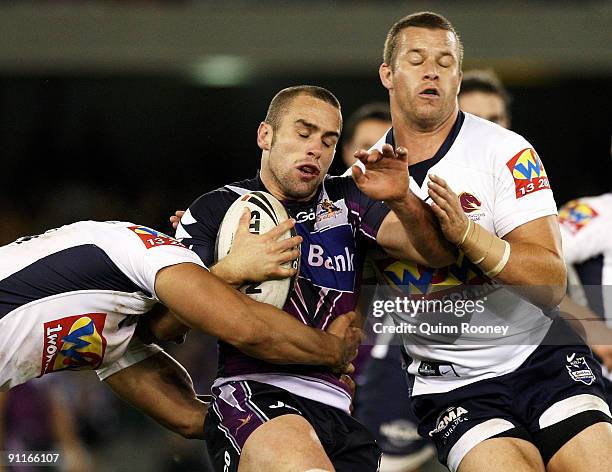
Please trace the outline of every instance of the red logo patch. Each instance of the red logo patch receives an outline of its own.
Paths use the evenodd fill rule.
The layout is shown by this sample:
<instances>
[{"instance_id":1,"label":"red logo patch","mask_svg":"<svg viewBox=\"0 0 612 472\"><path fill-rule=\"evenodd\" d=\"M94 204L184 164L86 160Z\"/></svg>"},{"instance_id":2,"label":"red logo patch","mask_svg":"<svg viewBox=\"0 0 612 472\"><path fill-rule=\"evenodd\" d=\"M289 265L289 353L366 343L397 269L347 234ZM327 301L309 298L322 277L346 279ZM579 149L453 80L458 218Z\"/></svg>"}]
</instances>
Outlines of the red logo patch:
<instances>
[{"instance_id":1,"label":"red logo patch","mask_svg":"<svg viewBox=\"0 0 612 472\"><path fill-rule=\"evenodd\" d=\"M549 181L547 175L539 157L533 149L528 148L519 152L511 159L507 162L507 166L512 175L514 180L517 199L537 191L545 189L550 189Z\"/></svg>"},{"instance_id":2,"label":"red logo patch","mask_svg":"<svg viewBox=\"0 0 612 472\"><path fill-rule=\"evenodd\" d=\"M90 313L66 317L44 323L44 344L42 358L41 375L66 369L74 370L89 369L96 369L101 365L106 349L106 340L102 334L106 317L105 313Z\"/></svg>"},{"instance_id":3,"label":"red logo patch","mask_svg":"<svg viewBox=\"0 0 612 472\"><path fill-rule=\"evenodd\" d=\"M185 247L184 245L175 239L157 231L147 227L141 226L133 226L127 228L137 234L141 240L148 249L158 246L169 245L174 246Z\"/></svg>"},{"instance_id":4,"label":"red logo patch","mask_svg":"<svg viewBox=\"0 0 612 472\"><path fill-rule=\"evenodd\" d=\"M477 197L470 193L466 192L462 192L459 196L459 200L462 208L465 213L471 213L475 211L480 210L482 204Z\"/></svg>"}]
</instances>

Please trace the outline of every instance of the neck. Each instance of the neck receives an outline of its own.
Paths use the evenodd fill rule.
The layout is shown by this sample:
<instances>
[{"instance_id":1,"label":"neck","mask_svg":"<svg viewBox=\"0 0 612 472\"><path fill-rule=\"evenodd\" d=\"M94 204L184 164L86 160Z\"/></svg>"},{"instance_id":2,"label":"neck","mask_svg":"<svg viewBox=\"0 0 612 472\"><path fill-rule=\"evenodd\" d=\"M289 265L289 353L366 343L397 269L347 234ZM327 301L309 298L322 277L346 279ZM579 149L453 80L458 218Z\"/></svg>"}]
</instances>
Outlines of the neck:
<instances>
[{"instance_id":1,"label":"neck","mask_svg":"<svg viewBox=\"0 0 612 472\"><path fill-rule=\"evenodd\" d=\"M411 165L428 159L433 157L449 134L456 120L458 113L458 107L454 107L453 111L441 122L429 127L424 127L420 124L413 121L409 121L399 113L392 111L392 117L395 146L404 146L408 151L408 164Z\"/></svg>"}]
</instances>

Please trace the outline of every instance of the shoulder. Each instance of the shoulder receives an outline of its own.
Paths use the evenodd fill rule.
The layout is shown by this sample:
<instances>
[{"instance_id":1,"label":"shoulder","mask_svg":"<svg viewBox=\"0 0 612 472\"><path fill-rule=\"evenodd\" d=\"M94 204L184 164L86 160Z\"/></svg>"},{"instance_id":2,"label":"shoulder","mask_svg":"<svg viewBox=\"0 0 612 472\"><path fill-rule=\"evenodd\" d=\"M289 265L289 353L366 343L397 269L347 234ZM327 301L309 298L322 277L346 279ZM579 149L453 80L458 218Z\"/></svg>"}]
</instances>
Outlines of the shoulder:
<instances>
[{"instance_id":1,"label":"shoulder","mask_svg":"<svg viewBox=\"0 0 612 472\"><path fill-rule=\"evenodd\" d=\"M531 144L522 136L515 132L502 127L496 124L465 112L465 119L460 136L460 144L467 146L469 148L483 150L492 156L498 155L503 156L520 151L521 149L532 148Z\"/></svg>"},{"instance_id":2,"label":"shoulder","mask_svg":"<svg viewBox=\"0 0 612 472\"><path fill-rule=\"evenodd\" d=\"M255 178L229 184L206 193L197 198L190 206L189 210L191 214L195 214L204 213L208 214L220 211L224 214L234 201L240 196L258 189L257 179Z\"/></svg>"}]
</instances>

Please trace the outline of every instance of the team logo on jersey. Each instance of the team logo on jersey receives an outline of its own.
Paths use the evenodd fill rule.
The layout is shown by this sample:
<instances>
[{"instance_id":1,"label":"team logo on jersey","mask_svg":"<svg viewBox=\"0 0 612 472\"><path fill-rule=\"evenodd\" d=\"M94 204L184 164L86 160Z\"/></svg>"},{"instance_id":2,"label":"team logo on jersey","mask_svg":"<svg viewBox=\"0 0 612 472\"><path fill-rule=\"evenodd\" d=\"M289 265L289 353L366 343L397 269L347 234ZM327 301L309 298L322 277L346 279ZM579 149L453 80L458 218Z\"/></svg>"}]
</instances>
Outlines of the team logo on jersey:
<instances>
[{"instance_id":1,"label":"team logo on jersey","mask_svg":"<svg viewBox=\"0 0 612 472\"><path fill-rule=\"evenodd\" d=\"M482 204L480 200L474 195L468 192L461 192L458 197L463 211L467 214L468 218L475 222L480 220L485 214L481 209Z\"/></svg>"},{"instance_id":2,"label":"team logo on jersey","mask_svg":"<svg viewBox=\"0 0 612 472\"><path fill-rule=\"evenodd\" d=\"M127 228L139 236L139 237L146 247L148 249L159 246L167 245L185 247L182 243L162 233L147 227L141 226L133 226Z\"/></svg>"},{"instance_id":3,"label":"team logo on jersey","mask_svg":"<svg viewBox=\"0 0 612 472\"><path fill-rule=\"evenodd\" d=\"M73 370L90 369L96 369L101 365L105 352L107 343L102 333L105 325L106 313L90 313L66 317L44 323L44 345L43 349L41 375L67 369Z\"/></svg>"},{"instance_id":4,"label":"team logo on jersey","mask_svg":"<svg viewBox=\"0 0 612 472\"><path fill-rule=\"evenodd\" d=\"M517 199L537 191L550 188L549 181L547 175L539 157L534 149L528 148L519 152L507 162L507 166L512 175L515 185L516 197Z\"/></svg>"},{"instance_id":5,"label":"team logo on jersey","mask_svg":"<svg viewBox=\"0 0 612 472\"><path fill-rule=\"evenodd\" d=\"M567 363L566 367L571 378L576 382L581 382L587 385L591 385L595 380L595 376L590 368L587 363L584 356L577 358L575 352L571 355L567 355L566 358Z\"/></svg>"},{"instance_id":6,"label":"team logo on jersey","mask_svg":"<svg viewBox=\"0 0 612 472\"><path fill-rule=\"evenodd\" d=\"M462 192L459 196L459 200L462 208L465 213L472 213L476 211L480 210L482 204L477 197L470 193L466 192Z\"/></svg>"},{"instance_id":7,"label":"team logo on jersey","mask_svg":"<svg viewBox=\"0 0 612 472\"><path fill-rule=\"evenodd\" d=\"M564 205L559 212L559 223L569 229L572 233L576 233L585 226L598 215L597 211L587 204L578 200L573 200Z\"/></svg>"}]
</instances>

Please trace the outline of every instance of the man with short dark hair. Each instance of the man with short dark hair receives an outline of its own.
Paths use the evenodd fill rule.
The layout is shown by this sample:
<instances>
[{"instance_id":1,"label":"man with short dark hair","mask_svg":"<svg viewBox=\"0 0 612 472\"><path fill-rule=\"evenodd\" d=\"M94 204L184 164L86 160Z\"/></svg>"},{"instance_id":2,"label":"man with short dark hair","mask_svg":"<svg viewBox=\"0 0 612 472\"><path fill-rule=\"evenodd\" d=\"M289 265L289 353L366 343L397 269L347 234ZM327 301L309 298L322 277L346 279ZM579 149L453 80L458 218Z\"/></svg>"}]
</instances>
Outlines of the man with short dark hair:
<instances>
[{"instance_id":1,"label":"man with short dark hair","mask_svg":"<svg viewBox=\"0 0 612 472\"><path fill-rule=\"evenodd\" d=\"M491 70L471 70L464 73L461 83L461 88L459 94L459 106L462 111L473 114L482 118L500 125L505 128L510 128L511 114L510 109L511 97L504 86L495 73Z\"/></svg>"},{"instance_id":2,"label":"man with short dark hair","mask_svg":"<svg viewBox=\"0 0 612 472\"><path fill-rule=\"evenodd\" d=\"M611 412L605 402L600 368L588 348L563 321L555 317L554 310L565 293L565 275L555 203L541 159L523 137L460 110L457 101L462 72L463 45L449 20L432 12L420 12L401 19L390 28L379 73L382 84L389 91L393 128L369 151L355 153L360 160L374 160L393 153L388 147L407 150L411 190L430 202L447 239L461 251L455 264L440 270L405 261L393 261L383 254L378 261L379 277L396 290L426 300L483 302L483 312L457 313L455 317L447 312L394 314L396 321L415 330L403 336L413 405L420 420L419 433L435 440L439 459L453 471L554 471L611 470L610 449L612 442ZM518 295L502 285L536 287ZM503 323L508 334L500 334Z\"/></svg>"},{"instance_id":3,"label":"man with short dark hair","mask_svg":"<svg viewBox=\"0 0 612 472\"><path fill-rule=\"evenodd\" d=\"M344 128L342 139L342 157L343 161L347 167L355 163L354 152L361 149L368 149L377 142L380 136L390 128L391 124L391 117L388 104L383 103L373 102L360 106L348 119Z\"/></svg>"},{"instance_id":4,"label":"man with short dark hair","mask_svg":"<svg viewBox=\"0 0 612 472\"><path fill-rule=\"evenodd\" d=\"M359 277L366 249L376 243L389 253L434 265L444 265L454 258L449 246L433 224L434 218L427 207L409 191L405 154L364 163L367 171L352 177L331 177L327 175L343 125L338 100L329 99L330 92L315 86L295 86L281 91L272 99L266 120L260 123L257 134L257 143L261 150L261 170L255 178L231 184L203 195L193 203L181 219L176 236L196 252L206 264L214 263L214 249L218 228L229 206L241 195L255 191L266 190L282 202L290 216L295 219L299 240L289 247L283 247L269 271L262 270L261 256L274 258L274 241L259 246L262 235L244 235L250 243L235 239L230 253L210 268L216 275L235 285L291 275L277 272L279 265L296 257L294 245L301 244L300 271L284 309L304 324L322 329L340 314L354 308L360 287ZM207 445L217 469L234 471L317 470L376 471L381 451L367 430L350 416L351 393L335 374L324 369L269 365L244 355L220 342L220 370L212 390L215 398L206 421Z\"/></svg>"}]
</instances>

